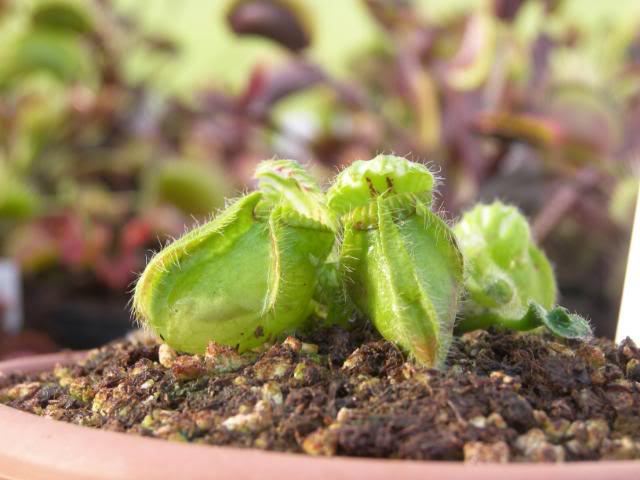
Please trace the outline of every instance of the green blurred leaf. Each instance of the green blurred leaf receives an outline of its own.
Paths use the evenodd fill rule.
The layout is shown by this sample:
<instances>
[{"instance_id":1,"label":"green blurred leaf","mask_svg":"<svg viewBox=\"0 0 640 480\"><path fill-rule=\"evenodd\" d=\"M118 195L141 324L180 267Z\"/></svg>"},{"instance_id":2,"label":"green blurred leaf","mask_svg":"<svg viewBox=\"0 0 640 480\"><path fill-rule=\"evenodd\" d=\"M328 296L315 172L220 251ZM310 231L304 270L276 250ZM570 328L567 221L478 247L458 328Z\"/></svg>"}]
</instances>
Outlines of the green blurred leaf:
<instances>
[{"instance_id":1,"label":"green blurred leaf","mask_svg":"<svg viewBox=\"0 0 640 480\"><path fill-rule=\"evenodd\" d=\"M203 215L211 213L223 205L226 190L222 178L213 171L205 167L191 162L182 161L168 162L152 177L151 182L152 194L157 201L171 204L187 214Z\"/></svg>"},{"instance_id":2,"label":"green blurred leaf","mask_svg":"<svg viewBox=\"0 0 640 480\"><path fill-rule=\"evenodd\" d=\"M9 83L20 81L24 76L39 72L47 72L62 81L68 82L78 78L88 71L89 63L88 53L77 38L51 31L34 31L23 37L17 44L11 60L5 69L4 81Z\"/></svg>"},{"instance_id":3,"label":"green blurred leaf","mask_svg":"<svg viewBox=\"0 0 640 480\"><path fill-rule=\"evenodd\" d=\"M38 210L40 206L40 199L35 191L31 186L7 172L0 171L0 221L5 220L15 221L32 217Z\"/></svg>"},{"instance_id":4,"label":"green blurred leaf","mask_svg":"<svg viewBox=\"0 0 640 480\"><path fill-rule=\"evenodd\" d=\"M611 218L623 228L630 229L633 224L633 217L635 209L636 199L640 190L640 174L635 174L631 173L619 180L614 188L610 198L608 211Z\"/></svg>"},{"instance_id":5,"label":"green blurred leaf","mask_svg":"<svg viewBox=\"0 0 640 480\"><path fill-rule=\"evenodd\" d=\"M93 29L92 22L86 10L82 8L78 3L64 0L53 0L41 3L33 10L31 18L33 26L37 28L50 29L62 32L83 34Z\"/></svg>"}]
</instances>

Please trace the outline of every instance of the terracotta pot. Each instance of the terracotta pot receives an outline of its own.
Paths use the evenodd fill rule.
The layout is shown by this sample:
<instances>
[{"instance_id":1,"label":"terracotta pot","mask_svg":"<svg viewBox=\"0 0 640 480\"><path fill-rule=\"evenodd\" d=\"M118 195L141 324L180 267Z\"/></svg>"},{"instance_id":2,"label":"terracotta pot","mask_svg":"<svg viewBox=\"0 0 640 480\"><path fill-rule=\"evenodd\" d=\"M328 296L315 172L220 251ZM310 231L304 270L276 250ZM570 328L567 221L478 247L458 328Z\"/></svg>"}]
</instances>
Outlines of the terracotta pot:
<instances>
[{"instance_id":1,"label":"terracotta pot","mask_svg":"<svg viewBox=\"0 0 640 480\"><path fill-rule=\"evenodd\" d=\"M273 453L255 450L182 444L76 426L68 423L49 420L0 405L0 478L13 480L24 479L155 479L214 479L297 480L343 479L392 480L418 479L459 480L467 479L506 480L636 480L640 478L640 461L592 462L569 463L556 465L544 464L468 465L450 462L429 462L348 458L317 458L296 454ZM60 354L23 358L0 363L0 372L37 372L77 358L78 354Z\"/></svg>"}]
</instances>

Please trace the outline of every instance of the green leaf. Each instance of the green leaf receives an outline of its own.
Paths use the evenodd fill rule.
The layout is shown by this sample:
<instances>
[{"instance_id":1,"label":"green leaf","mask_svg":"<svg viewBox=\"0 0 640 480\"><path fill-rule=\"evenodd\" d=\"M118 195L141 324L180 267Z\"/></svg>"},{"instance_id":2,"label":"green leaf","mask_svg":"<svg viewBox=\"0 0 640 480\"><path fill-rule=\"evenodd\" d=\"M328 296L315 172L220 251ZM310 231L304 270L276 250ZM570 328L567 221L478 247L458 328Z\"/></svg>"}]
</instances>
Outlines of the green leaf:
<instances>
[{"instance_id":1,"label":"green leaf","mask_svg":"<svg viewBox=\"0 0 640 480\"><path fill-rule=\"evenodd\" d=\"M561 338L586 340L592 337L592 331L588 322L582 317L576 314L571 314L568 310L563 307L556 307L549 311L532 301L529 308L528 315L534 315L540 323L547 327L552 333Z\"/></svg>"}]
</instances>

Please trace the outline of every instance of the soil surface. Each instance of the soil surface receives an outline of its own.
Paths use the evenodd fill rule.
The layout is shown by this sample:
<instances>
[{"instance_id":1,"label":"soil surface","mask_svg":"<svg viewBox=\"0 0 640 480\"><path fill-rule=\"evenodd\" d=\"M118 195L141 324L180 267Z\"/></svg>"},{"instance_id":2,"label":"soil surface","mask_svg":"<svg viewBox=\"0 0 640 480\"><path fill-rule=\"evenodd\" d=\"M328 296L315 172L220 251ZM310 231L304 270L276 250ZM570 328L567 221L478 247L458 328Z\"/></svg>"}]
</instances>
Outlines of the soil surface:
<instances>
[{"instance_id":1,"label":"soil surface","mask_svg":"<svg viewBox=\"0 0 640 480\"><path fill-rule=\"evenodd\" d=\"M559 340L546 335L491 332L477 332L463 336L453 344L446 368L439 371L421 368L407 361L393 345L370 334L331 330L301 339L291 338L251 356L241 356L230 349L211 344L205 356L178 355L166 346L141 338L115 342L92 352L84 362L36 375L0 376L0 402L28 412L81 425L178 441L307 453L314 455L340 455L477 462L540 461L563 461L640 458L640 353L630 339L618 345L597 338L588 343Z\"/></svg>"}]
</instances>

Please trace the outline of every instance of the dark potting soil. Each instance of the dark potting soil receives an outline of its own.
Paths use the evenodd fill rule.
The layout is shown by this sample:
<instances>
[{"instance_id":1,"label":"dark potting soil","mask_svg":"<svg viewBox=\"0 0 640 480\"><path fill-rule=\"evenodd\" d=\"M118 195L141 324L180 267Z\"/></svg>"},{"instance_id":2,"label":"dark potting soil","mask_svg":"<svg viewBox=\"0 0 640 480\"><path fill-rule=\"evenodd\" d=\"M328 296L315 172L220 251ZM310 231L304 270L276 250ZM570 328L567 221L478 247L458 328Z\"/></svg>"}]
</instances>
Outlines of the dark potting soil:
<instances>
[{"instance_id":1,"label":"dark potting soil","mask_svg":"<svg viewBox=\"0 0 640 480\"><path fill-rule=\"evenodd\" d=\"M172 350L147 339L120 341L91 352L86 361L37 375L11 375L0 378L0 402L42 416L86 426L178 441L327 455L341 455L478 462L493 461L560 461L640 458L640 353L630 339L618 345L598 338L588 343L559 340L545 335L492 332L476 332L457 339L448 358L448 366L440 371L418 367L407 360L393 345L370 334L330 330L301 339L290 338L251 357L240 356L231 349L211 344L205 356L176 355Z\"/></svg>"}]
</instances>

